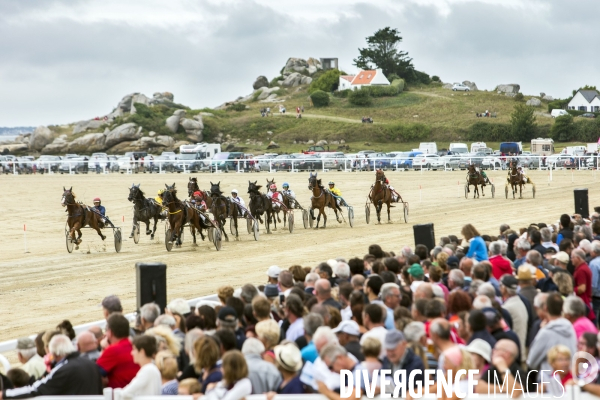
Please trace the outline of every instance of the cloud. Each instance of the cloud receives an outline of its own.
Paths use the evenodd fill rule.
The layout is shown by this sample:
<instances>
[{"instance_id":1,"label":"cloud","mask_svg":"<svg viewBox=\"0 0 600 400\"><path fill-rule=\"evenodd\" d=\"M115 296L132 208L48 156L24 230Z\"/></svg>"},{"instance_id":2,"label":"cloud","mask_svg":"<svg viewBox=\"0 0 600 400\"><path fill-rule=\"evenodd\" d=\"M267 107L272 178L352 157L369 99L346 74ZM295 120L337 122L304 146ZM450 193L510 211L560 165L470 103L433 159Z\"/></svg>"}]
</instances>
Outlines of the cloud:
<instances>
[{"instance_id":1,"label":"cloud","mask_svg":"<svg viewBox=\"0 0 600 400\"><path fill-rule=\"evenodd\" d=\"M342 68L351 73L358 48L366 46L365 37L385 26L398 27L404 39L401 48L409 52L417 69L440 76L445 81L474 80L480 88L493 89L497 84L515 82L520 84L525 95L543 91L556 97L565 97L574 89L586 84L596 84L599 57L593 50L593 32L600 9L600 2L585 0L575 4L558 0L541 1L495 0L410 0L402 1L306 0L301 3L290 0L174 0L116 1L91 2L83 1L64 1L0 2L0 49L3 59L0 65L0 83L4 95L0 97L0 125L7 126L67 123L110 112L124 94L133 92L152 93L158 91L172 91L176 101L195 108L214 106L250 92L252 83L258 75L277 76L288 57L338 57Z\"/></svg>"}]
</instances>

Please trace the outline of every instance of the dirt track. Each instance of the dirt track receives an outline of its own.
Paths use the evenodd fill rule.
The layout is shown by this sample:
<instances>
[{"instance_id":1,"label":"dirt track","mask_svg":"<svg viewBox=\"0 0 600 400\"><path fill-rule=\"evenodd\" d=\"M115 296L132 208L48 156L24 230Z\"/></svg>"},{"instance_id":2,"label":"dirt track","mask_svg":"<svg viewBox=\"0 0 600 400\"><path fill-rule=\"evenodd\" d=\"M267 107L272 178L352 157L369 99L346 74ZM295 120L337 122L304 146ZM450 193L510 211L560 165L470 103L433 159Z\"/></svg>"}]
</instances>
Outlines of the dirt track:
<instances>
[{"instance_id":1,"label":"dirt track","mask_svg":"<svg viewBox=\"0 0 600 400\"><path fill-rule=\"evenodd\" d=\"M392 209L393 224L376 225L373 209L370 226L365 223L365 198L374 179L373 172L353 173L334 172L319 174L324 181L335 180L347 201L355 207L355 228L336 223L330 210L328 229L315 231L303 229L300 214L296 213L296 228L293 234L281 229L271 235L262 233L258 242L244 232L239 242L224 242L220 253L207 241L193 248L188 230L182 247L167 254L163 240L164 224L159 224L155 241L143 236L137 246L129 238L124 241L121 253L115 253L111 234L104 244L95 232L85 229L81 249L70 255L65 248L64 228L66 216L60 202L63 186L72 186L79 200L90 202L93 197L101 196L111 218L124 226L124 239L130 235L132 205L127 201L128 189L134 181L151 197L166 183L176 183L184 194L188 175L102 175L2 176L3 200L0 206L2 217L0 275L0 301L3 317L0 342L54 327L63 319L69 319L74 325L102 318L99 302L108 294L116 294L121 297L126 312L135 311L135 263L139 261L161 261L167 264L168 298L189 298L214 293L217 287L226 284L237 286L247 282L264 283L266 267L275 263L285 267L295 264L310 266L329 258L363 256L369 244L380 243L384 249L397 251L405 244L413 245L412 224L434 222L436 237L459 232L467 220L484 232L494 233L501 222L507 222L515 228L533 222L554 222L562 212L573 212L573 187L590 188L590 209L600 203L600 194L595 189L595 174L591 171L575 171L573 184L571 172L556 171L550 186L547 171L530 171L530 175L537 184L536 200L532 199L531 185L527 186L523 200L504 199L504 179L507 172L495 171L488 173L497 185L496 198L492 200L488 187L484 198L464 199L465 172L409 172L387 173L393 185L410 204L409 224L401 222L401 208ZM308 206L307 173L292 174L281 173L197 175L201 187L209 188L209 180L220 181L225 192L237 187L245 199L248 178L264 183L266 177L274 176L278 184L288 181L303 206ZM28 254L24 253L23 224L27 224Z\"/></svg>"}]
</instances>

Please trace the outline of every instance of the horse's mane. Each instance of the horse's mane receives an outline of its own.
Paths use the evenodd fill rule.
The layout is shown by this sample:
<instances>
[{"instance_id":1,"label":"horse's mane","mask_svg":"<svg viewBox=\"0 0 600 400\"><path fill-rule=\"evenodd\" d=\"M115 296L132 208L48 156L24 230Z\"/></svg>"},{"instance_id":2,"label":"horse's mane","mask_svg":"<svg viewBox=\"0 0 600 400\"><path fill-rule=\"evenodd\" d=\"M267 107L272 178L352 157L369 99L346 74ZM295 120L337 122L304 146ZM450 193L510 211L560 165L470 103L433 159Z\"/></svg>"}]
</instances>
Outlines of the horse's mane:
<instances>
[{"instance_id":1,"label":"horse's mane","mask_svg":"<svg viewBox=\"0 0 600 400\"><path fill-rule=\"evenodd\" d=\"M139 192L141 197L144 198L145 198L145 194L141 188L139 187L137 187L137 188Z\"/></svg>"}]
</instances>

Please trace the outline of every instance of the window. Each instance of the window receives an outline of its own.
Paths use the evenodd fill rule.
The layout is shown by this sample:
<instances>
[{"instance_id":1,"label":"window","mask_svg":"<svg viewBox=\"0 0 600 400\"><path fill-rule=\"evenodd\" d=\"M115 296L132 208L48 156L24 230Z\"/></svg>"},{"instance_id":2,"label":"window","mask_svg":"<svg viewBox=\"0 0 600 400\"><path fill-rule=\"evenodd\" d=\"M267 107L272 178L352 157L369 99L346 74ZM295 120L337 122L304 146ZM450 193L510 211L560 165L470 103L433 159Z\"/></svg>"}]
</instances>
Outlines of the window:
<instances>
[{"instance_id":1,"label":"window","mask_svg":"<svg viewBox=\"0 0 600 400\"><path fill-rule=\"evenodd\" d=\"M367 78L370 79L371 78L371 74L369 74Z\"/></svg>"},{"instance_id":2,"label":"window","mask_svg":"<svg viewBox=\"0 0 600 400\"><path fill-rule=\"evenodd\" d=\"M593 112L599 112L600 110L600 106L593 106Z\"/></svg>"},{"instance_id":3,"label":"window","mask_svg":"<svg viewBox=\"0 0 600 400\"><path fill-rule=\"evenodd\" d=\"M579 106L578 109L580 111L587 111L587 107L585 106Z\"/></svg>"}]
</instances>

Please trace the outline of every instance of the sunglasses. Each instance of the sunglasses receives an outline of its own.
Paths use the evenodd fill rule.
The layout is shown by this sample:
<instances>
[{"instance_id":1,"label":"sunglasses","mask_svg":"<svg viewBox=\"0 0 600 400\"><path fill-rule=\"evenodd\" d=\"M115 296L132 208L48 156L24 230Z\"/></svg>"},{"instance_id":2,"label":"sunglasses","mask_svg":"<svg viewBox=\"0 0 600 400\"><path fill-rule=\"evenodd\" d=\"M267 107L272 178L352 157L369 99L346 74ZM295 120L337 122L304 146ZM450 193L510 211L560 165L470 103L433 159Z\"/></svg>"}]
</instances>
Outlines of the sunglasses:
<instances>
[{"instance_id":1,"label":"sunglasses","mask_svg":"<svg viewBox=\"0 0 600 400\"><path fill-rule=\"evenodd\" d=\"M335 356L331 362L332 363L328 365L328 369L333 372L334 365L338 357L337 355L336 358Z\"/></svg>"}]
</instances>

